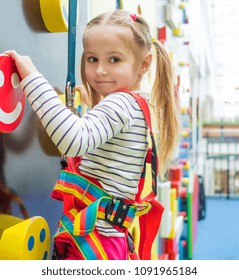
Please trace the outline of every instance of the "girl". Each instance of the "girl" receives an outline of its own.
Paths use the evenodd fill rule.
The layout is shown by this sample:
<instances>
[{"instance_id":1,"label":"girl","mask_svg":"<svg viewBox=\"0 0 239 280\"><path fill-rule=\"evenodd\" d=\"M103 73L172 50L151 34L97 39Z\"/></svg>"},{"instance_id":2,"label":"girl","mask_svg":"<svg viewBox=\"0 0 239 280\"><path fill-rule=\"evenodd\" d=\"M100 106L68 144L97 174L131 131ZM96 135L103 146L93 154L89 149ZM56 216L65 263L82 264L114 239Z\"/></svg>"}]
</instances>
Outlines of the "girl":
<instances>
[{"instance_id":1,"label":"girl","mask_svg":"<svg viewBox=\"0 0 239 280\"><path fill-rule=\"evenodd\" d=\"M62 103L53 89L35 67L29 57L22 56L14 51L5 52L14 59L22 80L21 85L33 109L39 117L48 134L61 153L69 157L75 157L80 156L80 163L77 167L76 172L80 173L80 177L75 177L70 173L65 172L58 180L53 193L53 197L64 200L64 214L59 226L55 241L57 258L62 259L128 259L129 248L132 252L132 245L128 238L128 229L121 225L122 216L114 223L113 211L108 209L114 204L121 205L117 215L126 209L130 209L138 192L138 187L148 147L147 133L148 127L143 111L133 96L127 92L129 91L141 96L140 85L143 76L148 70L151 64L152 56L151 48L153 44L157 54L157 63L156 76L150 100L150 104L156 117L159 137L158 146L158 154L160 161L159 173L162 180L168 167L178 140L179 133L178 129L177 110L174 93L172 66L167 52L162 44L151 37L149 27L145 20L140 16L133 15L125 11L120 10L102 14L93 19L87 24L83 36L83 52L81 66L82 82L90 98L92 109L80 119ZM86 207L91 187L97 188L104 192L97 201L97 211L86 216L92 207ZM93 219L93 231L84 227ZM101 210L105 205L106 211L101 215ZM91 248L93 253L89 253L89 243ZM70 232L70 237L63 234ZM115 199L107 200L108 196ZM80 189L85 185L84 191Z\"/></svg>"}]
</instances>

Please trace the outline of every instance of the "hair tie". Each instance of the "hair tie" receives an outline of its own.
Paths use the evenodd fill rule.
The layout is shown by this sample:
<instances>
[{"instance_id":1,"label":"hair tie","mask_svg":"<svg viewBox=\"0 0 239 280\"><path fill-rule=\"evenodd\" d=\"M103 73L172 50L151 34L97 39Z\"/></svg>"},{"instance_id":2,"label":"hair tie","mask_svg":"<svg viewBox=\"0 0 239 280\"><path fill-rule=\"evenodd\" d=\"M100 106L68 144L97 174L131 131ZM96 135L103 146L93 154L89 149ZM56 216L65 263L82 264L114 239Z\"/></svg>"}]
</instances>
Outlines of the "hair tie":
<instances>
[{"instance_id":1,"label":"hair tie","mask_svg":"<svg viewBox=\"0 0 239 280\"><path fill-rule=\"evenodd\" d=\"M151 43L154 44L156 40L156 38L152 37L151 39Z\"/></svg>"},{"instance_id":2,"label":"hair tie","mask_svg":"<svg viewBox=\"0 0 239 280\"><path fill-rule=\"evenodd\" d=\"M137 15L135 14L130 14L130 16L135 22L137 19Z\"/></svg>"}]
</instances>

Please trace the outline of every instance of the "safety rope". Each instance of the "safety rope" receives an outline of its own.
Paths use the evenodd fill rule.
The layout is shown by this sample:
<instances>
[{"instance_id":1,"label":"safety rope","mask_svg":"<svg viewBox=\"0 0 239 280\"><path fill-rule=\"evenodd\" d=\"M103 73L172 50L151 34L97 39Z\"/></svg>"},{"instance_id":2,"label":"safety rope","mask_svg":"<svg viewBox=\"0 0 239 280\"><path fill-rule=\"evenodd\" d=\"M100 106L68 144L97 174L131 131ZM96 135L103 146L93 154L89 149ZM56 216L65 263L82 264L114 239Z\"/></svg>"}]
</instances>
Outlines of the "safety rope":
<instances>
[{"instance_id":1,"label":"safety rope","mask_svg":"<svg viewBox=\"0 0 239 280\"><path fill-rule=\"evenodd\" d=\"M74 107L75 91L75 86L76 82L75 75L75 60L76 38L76 30L77 8L77 0L69 0L68 22L68 62L67 71L66 86L65 90L66 100L66 106L70 109L75 113L77 113L77 109Z\"/></svg>"}]
</instances>

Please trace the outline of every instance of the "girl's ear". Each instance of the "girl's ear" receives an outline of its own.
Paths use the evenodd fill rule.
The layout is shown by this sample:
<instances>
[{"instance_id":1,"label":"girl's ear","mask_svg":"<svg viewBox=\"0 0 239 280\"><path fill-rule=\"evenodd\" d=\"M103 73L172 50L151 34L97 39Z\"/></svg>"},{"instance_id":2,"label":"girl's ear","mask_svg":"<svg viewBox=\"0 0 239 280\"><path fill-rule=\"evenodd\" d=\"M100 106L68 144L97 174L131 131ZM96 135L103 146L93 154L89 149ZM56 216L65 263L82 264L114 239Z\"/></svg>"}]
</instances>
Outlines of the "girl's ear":
<instances>
[{"instance_id":1,"label":"girl's ear","mask_svg":"<svg viewBox=\"0 0 239 280\"><path fill-rule=\"evenodd\" d=\"M144 58L141 65L141 73L142 75L147 72L151 64L152 58L152 53L147 53L144 57Z\"/></svg>"}]
</instances>

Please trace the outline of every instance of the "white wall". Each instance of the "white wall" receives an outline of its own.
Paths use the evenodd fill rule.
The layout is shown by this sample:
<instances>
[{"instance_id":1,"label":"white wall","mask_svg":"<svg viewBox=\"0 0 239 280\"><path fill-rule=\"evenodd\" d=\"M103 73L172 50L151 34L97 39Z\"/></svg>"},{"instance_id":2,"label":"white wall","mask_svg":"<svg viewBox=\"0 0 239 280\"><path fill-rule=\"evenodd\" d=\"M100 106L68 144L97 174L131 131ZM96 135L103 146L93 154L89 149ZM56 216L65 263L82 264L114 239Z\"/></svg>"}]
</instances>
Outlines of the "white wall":
<instances>
[{"instance_id":1,"label":"white wall","mask_svg":"<svg viewBox=\"0 0 239 280\"><path fill-rule=\"evenodd\" d=\"M140 5L142 13L142 15L147 21L152 29L152 36L155 36L156 32L156 15L155 11L156 1L154 0L137 0L139 1L131 0L123 0L123 9L129 11L133 13L138 14L138 5ZM108 0L91 0L91 17L94 17L99 14L103 12L116 10L116 1Z\"/></svg>"}]
</instances>

